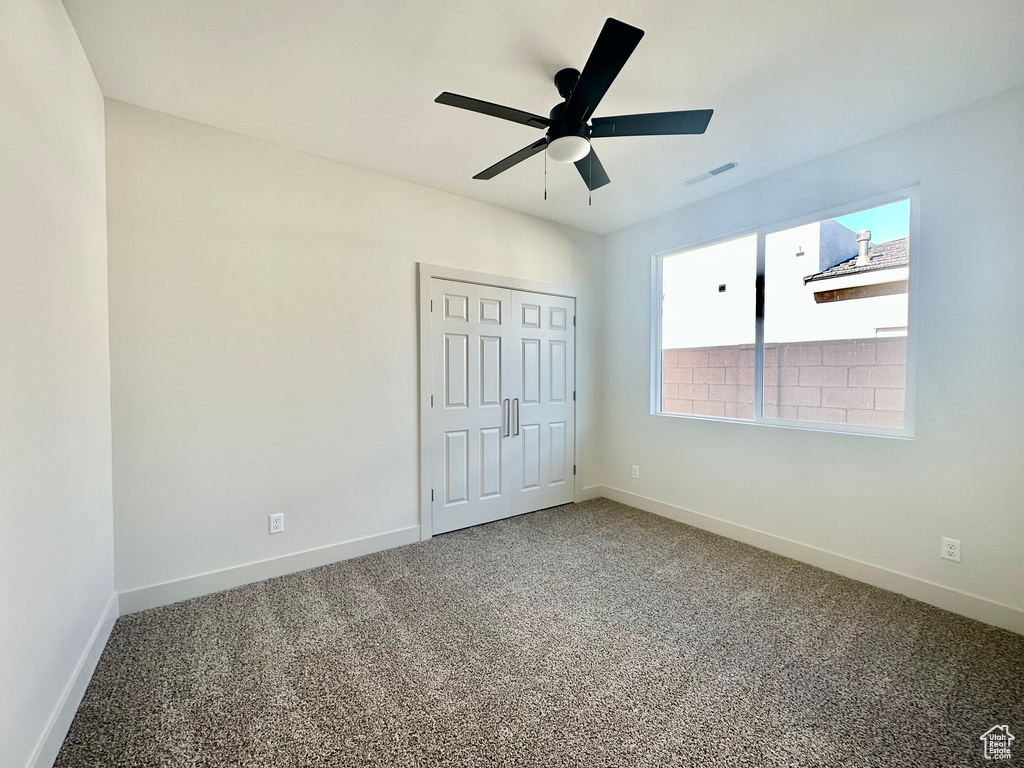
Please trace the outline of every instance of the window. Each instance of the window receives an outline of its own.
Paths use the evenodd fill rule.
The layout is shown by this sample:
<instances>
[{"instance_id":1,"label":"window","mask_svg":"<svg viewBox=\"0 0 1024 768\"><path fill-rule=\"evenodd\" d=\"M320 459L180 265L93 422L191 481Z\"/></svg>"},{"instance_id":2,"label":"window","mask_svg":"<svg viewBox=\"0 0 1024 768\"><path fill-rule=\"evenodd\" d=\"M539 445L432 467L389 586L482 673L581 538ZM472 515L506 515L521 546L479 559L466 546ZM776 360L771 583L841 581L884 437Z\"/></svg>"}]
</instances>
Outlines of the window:
<instances>
[{"instance_id":1,"label":"window","mask_svg":"<svg viewBox=\"0 0 1024 768\"><path fill-rule=\"evenodd\" d=\"M757 272L757 236L753 235L707 246L664 258L662 265L662 371L661 398L662 412L752 419L754 414L755 281Z\"/></svg>"},{"instance_id":2,"label":"window","mask_svg":"<svg viewBox=\"0 0 1024 768\"><path fill-rule=\"evenodd\" d=\"M660 296L654 333L656 360L654 412L665 414L712 417L844 431L907 436L911 433L907 368L909 347L913 193L907 192L886 199L704 245L656 258L656 295Z\"/></svg>"}]
</instances>

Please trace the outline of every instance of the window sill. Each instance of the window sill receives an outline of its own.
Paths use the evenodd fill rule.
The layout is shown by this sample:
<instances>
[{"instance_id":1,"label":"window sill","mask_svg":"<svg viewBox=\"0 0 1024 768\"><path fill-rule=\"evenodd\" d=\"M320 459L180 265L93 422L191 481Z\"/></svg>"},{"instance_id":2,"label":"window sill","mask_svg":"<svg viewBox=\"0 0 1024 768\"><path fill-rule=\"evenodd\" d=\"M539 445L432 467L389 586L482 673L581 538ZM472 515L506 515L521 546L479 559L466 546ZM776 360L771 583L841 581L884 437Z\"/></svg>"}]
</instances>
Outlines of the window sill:
<instances>
[{"instance_id":1,"label":"window sill","mask_svg":"<svg viewBox=\"0 0 1024 768\"><path fill-rule=\"evenodd\" d=\"M787 420L764 418L752 420L732 417L652 411L650 415L662 417L711 422L719 422L823 433L903 440L914 440L913 430L905 428L900 430L856 425L841 425L825 422L798 422Z\"/></svg>"}]
</instances>

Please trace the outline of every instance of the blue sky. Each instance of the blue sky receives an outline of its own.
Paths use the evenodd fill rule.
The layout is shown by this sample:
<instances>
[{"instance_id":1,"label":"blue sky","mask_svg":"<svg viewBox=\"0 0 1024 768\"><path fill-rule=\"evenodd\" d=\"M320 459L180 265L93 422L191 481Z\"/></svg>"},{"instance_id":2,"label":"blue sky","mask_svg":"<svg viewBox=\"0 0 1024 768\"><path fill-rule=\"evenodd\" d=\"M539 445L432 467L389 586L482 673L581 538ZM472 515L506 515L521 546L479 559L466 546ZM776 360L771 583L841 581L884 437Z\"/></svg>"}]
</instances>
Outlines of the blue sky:
<instances>
[{"instance_id":1,"label":"blue sky","mask_svg":"<svg viewBox=\"0 0 1024 768\"><path fill-rule=\"evenodd\" d=\"M910 204L909 200L903 200L837 218L834 220L854 231L868 229L872 231L872 242L879 243L898 238L906 237L909 233L909 216Z\"/></svg>"}]
</instances>

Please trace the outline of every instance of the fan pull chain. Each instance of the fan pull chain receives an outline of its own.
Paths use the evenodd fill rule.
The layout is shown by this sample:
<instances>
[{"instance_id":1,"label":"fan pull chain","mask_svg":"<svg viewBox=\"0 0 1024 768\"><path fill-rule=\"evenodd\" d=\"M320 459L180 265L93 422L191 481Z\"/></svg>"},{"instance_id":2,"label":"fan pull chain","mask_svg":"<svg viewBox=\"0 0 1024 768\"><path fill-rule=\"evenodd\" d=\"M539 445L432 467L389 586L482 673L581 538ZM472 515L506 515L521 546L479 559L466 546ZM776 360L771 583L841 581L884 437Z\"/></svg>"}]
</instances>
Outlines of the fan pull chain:
<instances>
[{"instance_id":1,"label":"fan pull chain","mask_svg":"<svg viewBox=\"0 0 1024 768\"><path fill-rule=\"evenodd\" d=\"M544 200L547 201L547 153L545 150L544 155Z\"/></svg>"}]
</instances>

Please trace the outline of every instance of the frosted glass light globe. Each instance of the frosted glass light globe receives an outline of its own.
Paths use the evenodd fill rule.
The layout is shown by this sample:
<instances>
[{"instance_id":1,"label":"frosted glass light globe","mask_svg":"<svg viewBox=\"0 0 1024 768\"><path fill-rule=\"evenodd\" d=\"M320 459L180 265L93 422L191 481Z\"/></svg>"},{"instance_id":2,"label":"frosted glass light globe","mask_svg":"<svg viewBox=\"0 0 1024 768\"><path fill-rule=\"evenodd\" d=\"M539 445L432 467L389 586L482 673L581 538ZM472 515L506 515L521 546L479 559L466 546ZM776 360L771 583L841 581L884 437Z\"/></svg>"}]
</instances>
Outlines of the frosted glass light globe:
<instances>
[{"instance_id":1,"label":"frosted glass light globe","mask_svg":"<svg viewBox=\"0 0 1024 768\"><path fill-rule=\"evenodd\" d=\"M546 150L550 159L556 162L567 163L575 162L582 159L590 153L590 143L586 138L576 135L568 135L556 139L549 143Z\"/></svg>"}]
</instances>

